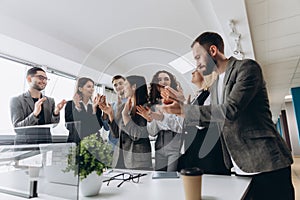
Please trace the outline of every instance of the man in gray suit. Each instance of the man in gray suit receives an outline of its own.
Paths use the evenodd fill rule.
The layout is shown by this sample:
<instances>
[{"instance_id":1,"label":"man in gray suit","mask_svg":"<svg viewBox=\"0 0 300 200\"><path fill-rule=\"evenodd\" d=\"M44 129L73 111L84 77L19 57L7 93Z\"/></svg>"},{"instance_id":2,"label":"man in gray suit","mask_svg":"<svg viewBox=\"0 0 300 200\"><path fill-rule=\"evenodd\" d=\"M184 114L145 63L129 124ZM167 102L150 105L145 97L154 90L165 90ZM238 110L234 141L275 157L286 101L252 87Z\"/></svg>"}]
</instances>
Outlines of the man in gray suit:
<instances>
[{"instance_id":1,"label":"man in gray suit","mask_svg":"<svg viewBox=\"0 0 300 200\"><path fill-rule=\"evenodd\" d=\"M291 165L293 161L291 154L286 144L278 133L272 121L266 87L261 68L258 63L250 59L238 60L233 57L226 58L224 54L224 46L223 39L217 33L209 32L205 32L198 37L192 44L193 54L197 63L197 67L203 71L203 74L208 74L214 70L218 72L218 78L211 88L211 105L205 106L201 106L185 105L176 99L176 92L169 88L166 88L162 95L167 103L170 99L174 99L171 104L161 106L166 112L180 115L185 117L185 125L197 125L206 126L211 122L217 122L219 126L225 163L228 168L233 166L237 175L244 176L252 176L252 182L246 199L286 199L294 199L294 189L291 180Z\"/></svg>"},{"instance_id":2,"label":"man in gray suit","mask_svg":"<svg viewBox=\"0 0 300 200\"><path fill-rule=\"evenodd\" d=\"M14 127L19 127L37 125L42 125L47 124L58 123L60 118L59 115L61 109L62 109L66 102L67 101L63 100L56 106L53 98L47 97L40 92L45 89L48 79L45 71L41 68L37 67L33 67L27 71L26 79L29 85L29 90L21 95L12 98L10 103L11 119ZM32 138L27 138L40 133L31 132L35 129L30 130L31 134L24 135L26 131L16 129L17 135L17 141L19 135L19 140L23 140L22 144L23 143L36 143L29 140L35 140Z\"/></svg>"}]
</instances>

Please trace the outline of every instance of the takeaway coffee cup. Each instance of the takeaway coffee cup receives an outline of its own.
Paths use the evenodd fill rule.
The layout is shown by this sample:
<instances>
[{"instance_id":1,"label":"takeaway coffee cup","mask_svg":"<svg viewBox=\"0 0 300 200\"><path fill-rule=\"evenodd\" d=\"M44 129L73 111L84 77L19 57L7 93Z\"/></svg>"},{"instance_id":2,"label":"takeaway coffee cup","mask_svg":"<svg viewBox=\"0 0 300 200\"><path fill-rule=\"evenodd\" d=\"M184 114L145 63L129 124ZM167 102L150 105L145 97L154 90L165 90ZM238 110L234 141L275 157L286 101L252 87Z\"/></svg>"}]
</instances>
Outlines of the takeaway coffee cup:
<instances>
[{"instance_id":1,"label":"takeaway coffee cup","mask_svg":"<svg viewBox=\"0 0 300 200\"><path fill-rule=\"evenodd\" d=\"M194 167L194 168L181 169L181 175L183 182L185 194L185 200L201 200L201 194L202 180L203 170L199 169L201 168Z\"/></svg>"}]
</instances>

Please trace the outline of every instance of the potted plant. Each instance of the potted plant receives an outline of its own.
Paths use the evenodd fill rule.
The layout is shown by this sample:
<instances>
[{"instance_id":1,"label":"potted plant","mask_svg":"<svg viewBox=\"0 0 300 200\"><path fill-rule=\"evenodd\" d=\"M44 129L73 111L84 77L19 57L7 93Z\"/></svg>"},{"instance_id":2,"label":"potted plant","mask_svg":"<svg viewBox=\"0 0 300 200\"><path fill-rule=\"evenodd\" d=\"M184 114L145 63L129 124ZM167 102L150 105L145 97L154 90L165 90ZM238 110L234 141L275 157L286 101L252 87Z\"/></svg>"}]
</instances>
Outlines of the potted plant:
<instances>
[{"instance_id":1,"label":"potted plant","mask_svg":"<svg viewBox=\"0 0 300 200\"><path fill-rule=\"evenodd\" d=\"M80 181L79 185L80 193L84 196L90 196L97 195L102 185L103 178L102 174L105 170L111 166L112 160L112 146L103 141L102 137L95 134L86 137L82 139L77 147L72 149L68 157L68 165L64 172L74 171L74 174L79 176Z\"/></svg>"}]
</instances>

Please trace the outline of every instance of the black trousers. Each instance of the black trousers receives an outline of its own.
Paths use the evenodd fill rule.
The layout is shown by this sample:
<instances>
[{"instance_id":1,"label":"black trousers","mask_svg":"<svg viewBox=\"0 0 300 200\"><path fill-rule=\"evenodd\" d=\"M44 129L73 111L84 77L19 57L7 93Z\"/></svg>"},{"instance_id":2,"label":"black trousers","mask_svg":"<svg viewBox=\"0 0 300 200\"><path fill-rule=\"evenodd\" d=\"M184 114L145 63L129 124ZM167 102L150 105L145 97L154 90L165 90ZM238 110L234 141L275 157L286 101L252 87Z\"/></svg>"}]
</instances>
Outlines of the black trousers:
<instances>
[{"instance_id":1,"label":"black trousers","mask_svg":"<svg viewBox=\"0 0 300 200\"><path fill-rule=\"evenodd\" d=\"M266 172L262 173L252 176L251 175L252 179L249 190L244 199L247 200L294 200L295 198L294 188L292 184L291 175L291 167L286 167L288 168L285 168L269 172Z\"/></svg>"}]
</instances>

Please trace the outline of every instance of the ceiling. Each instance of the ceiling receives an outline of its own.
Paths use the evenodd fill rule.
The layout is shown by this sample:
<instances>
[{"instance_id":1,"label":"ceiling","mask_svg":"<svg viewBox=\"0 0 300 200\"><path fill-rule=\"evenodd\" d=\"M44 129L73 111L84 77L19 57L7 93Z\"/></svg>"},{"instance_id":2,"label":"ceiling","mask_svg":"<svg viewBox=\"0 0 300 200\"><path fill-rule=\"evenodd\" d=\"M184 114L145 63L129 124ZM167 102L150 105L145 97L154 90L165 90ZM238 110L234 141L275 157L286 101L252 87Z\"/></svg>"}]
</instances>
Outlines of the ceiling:
<instances>
[{"instance_id":1,"label":"ceiling","mask_svg":"<svg viewBox=\"0 0 300 200\"><path fill-rule=\"evenodd\" d=\"M237 31L241 34L241 45L246 58L255 58L262 66L268 89L274 121L279 114L283 104L285 95L289 94L290 88L300 86L300 0L247 0L243 1L233 0L150 0L113 0L107 1L91 0L87 1L79 0L54 0L50 1L28 0L24 1L12 0L0 0L0 33L63 57L109 75L120 74L126 75L131 74L143 74L149 83L155 71L165 69L173 72L181 83L187 94L193 92L194 88L190 82L191 72L181 74L170 66L170 62L186 54L190 55L190 44L201 32L209 30L219 32L225 40L225 56L231 56L235 45L234 38L230 36L229 20L234 19ZM84 74L85 67L82 68L78 75ZM188 55L188 62L194 63ZM97 80L101 83L101 75Z\"/></svg>"}]
</instances>

